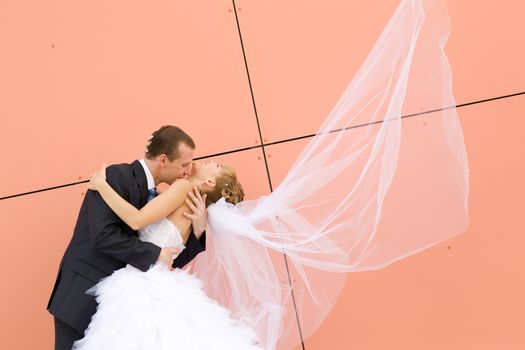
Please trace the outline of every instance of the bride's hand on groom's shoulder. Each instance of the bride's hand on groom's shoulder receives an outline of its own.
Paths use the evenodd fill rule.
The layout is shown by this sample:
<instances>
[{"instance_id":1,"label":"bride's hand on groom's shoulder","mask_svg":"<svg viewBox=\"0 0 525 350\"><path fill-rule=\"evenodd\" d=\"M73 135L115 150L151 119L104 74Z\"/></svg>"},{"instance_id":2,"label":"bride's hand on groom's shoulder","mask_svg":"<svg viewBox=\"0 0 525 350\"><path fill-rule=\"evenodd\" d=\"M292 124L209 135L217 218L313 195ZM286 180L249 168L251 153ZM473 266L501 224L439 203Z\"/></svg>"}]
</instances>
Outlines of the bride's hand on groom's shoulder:
<instances>
[{"instance_id":1,"label":"bride's hand on groom's shoulder","mask_svg":"<svg viewBox=\"0 0 525 350\"><path fill-rule=\"evenodd\" d=\"M89 186L88 188L91 190L97 191L100 187L102 184L106 182L106 166L104 163L101 168L98 172L96 172L90 177Z\"/></svg>"},{"instance_id":2,"label":"bride's hand on groom's shoulder","mask_svg":"<svg viewBox=\"0 0 525 350\"><path fill-rule=\"evenodd\" d=\"M186 201L187 206L192 210L192 213L187 212L183 212L184 216L192 221L192 226L193 232L197 239L200 239L201 235L202 235L206 228L206 218L207 214L206 201L207 194L201 195L197 187L195 185L192 190L188 193L188 197Z\"/></svg>"}]
</instances>

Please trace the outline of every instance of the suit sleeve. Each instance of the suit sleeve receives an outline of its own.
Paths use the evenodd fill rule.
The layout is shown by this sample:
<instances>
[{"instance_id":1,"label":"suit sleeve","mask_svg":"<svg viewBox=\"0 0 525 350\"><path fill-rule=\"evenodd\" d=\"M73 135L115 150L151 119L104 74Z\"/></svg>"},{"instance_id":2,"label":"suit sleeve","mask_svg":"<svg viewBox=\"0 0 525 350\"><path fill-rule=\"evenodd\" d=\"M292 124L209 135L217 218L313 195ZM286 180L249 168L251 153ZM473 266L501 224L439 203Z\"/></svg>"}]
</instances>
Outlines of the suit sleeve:
<instances>
[{"instance_id":1,"label":"suit sleeve","mask_svg":"<svg viewBox=\"0 0 525 350\"><path fill-rule=\"evenodd\" d=\"M195 235L191 232L185 245L186 247L177 257L174 261L172 266L175 268L182 268L190 262L201 252L205 250L206 244L206 233L205 231L198 240Z\"/></svg>"},{"instance_id":2,"label":"suit sleeve","mask_svg":"<svg viewBox=\"0 0 525 350\"><path fill-rule=\"evenodd\" d=\"M99 252L110 255L143 271L147 271L157 260L160 253L160 247L148 242L142 242L137 236L132 233L131 229L125 229L127 226L106 204L98 192L89 190L87 194L88 214L90 238L95 247ZM126 176L125 172L116 166L107 167L107 181L123 198L129 201L129 190L132 186L136 186L131 176Z\"/></svg>"}]
</instances>

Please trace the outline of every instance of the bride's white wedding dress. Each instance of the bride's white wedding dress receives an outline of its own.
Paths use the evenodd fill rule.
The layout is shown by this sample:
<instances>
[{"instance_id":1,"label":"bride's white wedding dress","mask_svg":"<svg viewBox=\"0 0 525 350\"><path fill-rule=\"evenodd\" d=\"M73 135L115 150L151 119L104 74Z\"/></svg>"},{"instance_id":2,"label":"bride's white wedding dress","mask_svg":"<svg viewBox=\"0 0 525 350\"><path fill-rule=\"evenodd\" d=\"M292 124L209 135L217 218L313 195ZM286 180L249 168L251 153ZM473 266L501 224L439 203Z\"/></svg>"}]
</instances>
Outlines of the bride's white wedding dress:
<instances>
[{"instance_id":1,"label":"bride's white wedding dress","mask_svg":"<svg viewBox=\"0 0 525 350\"><path fill-rule=\"evenodd\" d=\"M116 271L112 275L101 280L89 293L95 295L99 305L85 333L85 337L74 344L73 349L78 350L97 349L153 350L174 349L194 350L231 349L262 350L260 346L254 345L257 341L255 331L230 317L230 312L206 296L202 289L202 285L199 279L182 269L172 271L158 262L145 273L129 265ZM184 243L177 227L167 219L163 219L158 222L150 225L138 233L141 240L150 242L162 247L177 247Z\"/></svg>"}]
</instances>

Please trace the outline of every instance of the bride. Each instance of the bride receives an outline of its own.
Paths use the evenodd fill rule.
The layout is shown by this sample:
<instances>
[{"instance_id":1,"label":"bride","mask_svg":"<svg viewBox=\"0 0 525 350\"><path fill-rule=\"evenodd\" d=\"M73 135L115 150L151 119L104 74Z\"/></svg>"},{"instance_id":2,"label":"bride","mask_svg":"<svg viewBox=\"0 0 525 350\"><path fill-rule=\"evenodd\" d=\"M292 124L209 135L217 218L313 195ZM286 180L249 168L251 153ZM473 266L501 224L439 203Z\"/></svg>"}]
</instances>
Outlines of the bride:
<instances>
[{"instance_id":1,"label":"bride","mask_svg":"<svg viewBox=\"0 0 525 350\"><path fill-rule=\"evenodd\" d=\"M377 270L463 232L468 224L468 161L452 89L450 66L443 49L449 33L447 8L441 0L402 0L367 58L316 134L301 153L279 186L270 195L244 201L242 188L233 170L212 162L195 164L195 173L186 181L178 181L139 211L121 198L105 183L103 169L93 177L92 184L112 209L131 227L140 229L140 238L162 246L183 245L190 223L181 213L187 210L183 199L194 183L207 197L208 213L206 251L198 255L188 270L171 271L157 264L144 274L129 266L117 271L90 290L97 298L99 305L84 338L75 344L75 349L261 349L290 349L317 329L334 305L344 285L347 272Z\"/></svg>"},{"instance_id":2,"label":"bride","mask_svg":"<svg viewBox=\"0 0 525 350\"><path fill-rule=\"evenodd\" d=\"M74 343L73 349L79 350L96 349L242 349L252 350L263 349L257 345L256 331L229 316L229 311L208 298L202 289L200 280L182 269L171 270L159 261L144 273L130 264L102 280L88 292L96 296L98 307L82 339ZM189 209L184 200L195 185L199 188L208 205L223 197L234 205L244 198L243 189L232 168L210 161L205 163L194 162L191 176L186 179L180 179L139 210L122 198L106 181L105 166L90 179L90 189L98 191L106 203L128 226L139 231L139 238L162 247L183 247L191 231L191 220L183 215Z\"/></svg>"}]
</instances>

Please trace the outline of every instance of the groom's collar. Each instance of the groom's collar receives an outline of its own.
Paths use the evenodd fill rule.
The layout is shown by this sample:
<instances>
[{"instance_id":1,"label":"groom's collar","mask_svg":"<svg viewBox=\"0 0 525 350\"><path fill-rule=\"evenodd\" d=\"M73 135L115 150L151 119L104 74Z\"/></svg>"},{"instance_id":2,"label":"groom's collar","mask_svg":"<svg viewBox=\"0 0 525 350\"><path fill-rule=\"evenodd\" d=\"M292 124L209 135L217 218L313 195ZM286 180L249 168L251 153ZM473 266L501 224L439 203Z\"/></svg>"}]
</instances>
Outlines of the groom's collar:
<instances>
[{"instance_id":1,"label":"groom's collar","mask_svg":"<svg viewBox=\"0 0 525 350\"><path fill-rule=\"evenodd\" d=\"M140 159L139 161L143 168L146 176L147 182L148 190L154 188L155 186L155 184L153 176L145 161L144 159Z\"/></svg>"}]
</instances>

